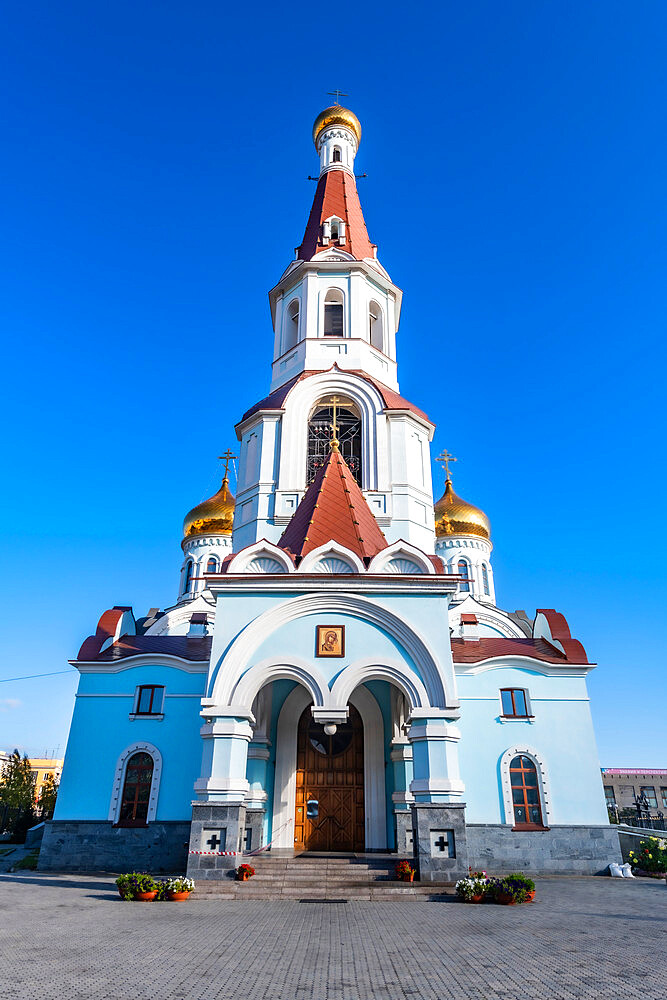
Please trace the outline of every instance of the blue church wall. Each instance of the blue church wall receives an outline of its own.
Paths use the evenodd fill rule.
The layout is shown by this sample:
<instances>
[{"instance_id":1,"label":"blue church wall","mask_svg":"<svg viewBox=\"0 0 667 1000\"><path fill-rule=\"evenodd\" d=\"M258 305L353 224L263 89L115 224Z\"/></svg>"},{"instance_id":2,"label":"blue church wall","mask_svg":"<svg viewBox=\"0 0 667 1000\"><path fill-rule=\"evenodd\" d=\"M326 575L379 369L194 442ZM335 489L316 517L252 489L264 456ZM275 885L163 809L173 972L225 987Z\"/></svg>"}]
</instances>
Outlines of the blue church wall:
<instances>
[{"instance_id":1,"label":"blue church wall","mask_svg":"<svg viewBox=\"0 0 667 1000\"><path fill-rule=\"evenodd\" d=\"M158 796L156 820L190 820L193 786L201 771L202 742L200 738L200 699L204 692L206 676L156 664L126 669L116 673L84 673L80 678L54 820L107 820L118 758L125 749L136 742L145 741L154 745L162 754L162 771ZM159 684L165 687L163 718L129 719L134 709L136 687L146 684Z\"/></svg>"},{"instance_id":2,"label":"blue church wall","mask_svg":"<svg viewBox=\"0 0 667 1000\"><path fill-rule=\"evenodd\" d=\"M608 820L600 777L599 764L585 678L547 676L525 669L504 667L486 671L476 675L459 675L458 680L462 714L458 724L462 735L459 747L461 776L465 784L466 820L470 823L505 823L500 764L501 757L509 748L522 743L538 752L547 772L552 824L606 824ZM528 691L533 718L529 720L507 720L501 718L500 689L507 687L523 688Z\"/></svg>"}]
</instances>

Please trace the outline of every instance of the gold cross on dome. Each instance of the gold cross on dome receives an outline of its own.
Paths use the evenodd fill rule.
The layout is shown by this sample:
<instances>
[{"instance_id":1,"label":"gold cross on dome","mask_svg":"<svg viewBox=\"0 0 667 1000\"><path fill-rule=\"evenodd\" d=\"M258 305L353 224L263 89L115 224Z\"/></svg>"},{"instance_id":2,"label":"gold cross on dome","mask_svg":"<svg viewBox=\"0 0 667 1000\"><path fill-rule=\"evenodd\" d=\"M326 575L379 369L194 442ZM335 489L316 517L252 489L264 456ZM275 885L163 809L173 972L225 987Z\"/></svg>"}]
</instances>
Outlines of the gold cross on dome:
<instances>
[{"instance_id":1,"label":"gold cross on dome","mask_svg":"<svg viewBox=\"0 0 667 1000\"><path fill-rule=\"evenodd\" d=\"M343 92L338 89L334 90L336 91L331 92L327 92L327 96L334 96L336 99L336 103L340 106L340 97L345 96L349 96L349 94Z\"/></svg>"},{"instance_id":2,"label":"gold cross on dome","mask_svg":"<svg viewBox=\"0 0 667 1000\"><path fill-rule=\"evenodd\" d=\"M333 410L332 417L332 423L331 427L332 433L332 437L330 443L332 450L337 450L339 445L338 437L337 414L337 404L341 402L339 396L333 396L331 401Z\"/></svg>"},{"instance_id":3,"label":"gold cross on dome","mask_svg":"<svg viewBox=\"0 0 667 1000\"><path fill-rule=\"evenodd\" d=\"M446 472L446 479L449 480L451 479L449 464L451 462L456 462L457 458L452 455L447 449L444 449L442 453L436 458L436 461L444 465Z\"/></svg>"},{"instance_id":4,"label":"gold cross on dome","mask_svg":"<svg viewBox=\"0 0 667 1000\"><path fill-rule=\"evenodd\" d=\"M233 455L230 449L226 449L228 450L222 455L218 456L219 460L224 461L225 465L224 479L228 479L228 475L229 465L231 461L235 460L238 456Z\"/></svg>"}]
</instances>

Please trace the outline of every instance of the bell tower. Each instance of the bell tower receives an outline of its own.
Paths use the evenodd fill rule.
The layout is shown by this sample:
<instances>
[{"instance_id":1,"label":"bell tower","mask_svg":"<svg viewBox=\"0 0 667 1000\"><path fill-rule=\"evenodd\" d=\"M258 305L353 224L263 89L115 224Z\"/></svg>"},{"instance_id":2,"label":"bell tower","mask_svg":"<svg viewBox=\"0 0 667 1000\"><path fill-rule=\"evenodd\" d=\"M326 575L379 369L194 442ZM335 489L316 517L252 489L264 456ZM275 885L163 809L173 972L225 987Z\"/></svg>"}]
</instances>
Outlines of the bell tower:
<instances>
[{"instance_id":1,"label":"bell tower","mask_svg":"<svg viewBox=\"0 0 667 1000\"><path fill-rule=\"evenodd\" d=\"M334 395L339 399L342 424L341 449L388 542L403 539L426 551L434 552L433 507L429 446L435 428L426 415L399 395L396 349L402 294L378 259L377 247L369 238L356 184L354 166L361 139L361 126L354 112L337 104L322 111L313 122L313 141L320 160L320 172L304 235L293 260L269 295L274 341L270 395L246 413L236 429L241 445L233 543L235 551L262 538L277 541L317 471L321 449L318 436L328 441L327 421Z\"/></svg>"}]
</instances>

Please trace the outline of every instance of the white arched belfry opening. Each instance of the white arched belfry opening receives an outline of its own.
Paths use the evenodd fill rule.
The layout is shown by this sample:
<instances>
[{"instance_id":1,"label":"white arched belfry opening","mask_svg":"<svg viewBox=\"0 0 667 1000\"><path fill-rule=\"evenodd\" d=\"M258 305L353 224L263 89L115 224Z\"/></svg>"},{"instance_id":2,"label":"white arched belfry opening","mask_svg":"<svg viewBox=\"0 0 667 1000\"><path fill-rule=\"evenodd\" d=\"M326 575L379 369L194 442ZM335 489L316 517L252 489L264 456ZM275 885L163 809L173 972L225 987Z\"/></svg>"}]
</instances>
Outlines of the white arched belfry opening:
<instances>
[{"instance_id":1,"label":"white arched belfry opening","mask_svg":"<svg viewBox=\"0 0 667 1000\"><path fill-rule=\"evenodd\" d=\"M276 737L276 751L272 825L273 848L278 849L294 849L294 822L296 803L297 730L303 710L314 701L306 687L299 685L288 694L278 717ZM384 731L382 713L374 695L365 686L358 686L348 700L358 711L363 722L364 738L364 782L365 844L366 850L383 850L387 848L384 742Z\"/></svg>"}]
</instances>

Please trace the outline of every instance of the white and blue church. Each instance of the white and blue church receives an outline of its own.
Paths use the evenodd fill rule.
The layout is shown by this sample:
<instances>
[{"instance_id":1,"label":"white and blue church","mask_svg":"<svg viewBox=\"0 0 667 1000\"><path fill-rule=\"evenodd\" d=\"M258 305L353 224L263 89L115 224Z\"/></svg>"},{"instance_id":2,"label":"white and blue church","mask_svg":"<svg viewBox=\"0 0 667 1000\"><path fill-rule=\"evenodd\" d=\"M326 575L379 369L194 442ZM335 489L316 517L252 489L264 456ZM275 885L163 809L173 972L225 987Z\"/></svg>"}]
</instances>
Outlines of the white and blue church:
<instances>
[{"instance_id":1,"label":"white and blue church","mask_svg":"<svg viewBox=\"0 0 667 1000\"><path fill-rule=\"evenodd\" d=\"M443 496L433 503L430 445L436 425L399 392L396 346L402 298L368 236L355 181L354 162L362 133L354 113L336 104L318 115L312 133L321 168L302 243L269 296L274 337L271 385L267 396L249 407L236 426L238 456L227 453L221 489L185 517L178 599L139 618L125 605L106 610L74 660L80 679L55 815L43 837L41 869L185 871L199 879L222 879L245 852L391 852L416 859L422 881L449 881L473 866L493 871L596 872L619 858L618 837L608 823L586 683L592 664L561 613L551 609L506 612L497 605L489 518L454 492L448 452L442 455L446 476ZM236 456L239 470L233 497L227 469Z\"/></svg>"}]
</instances>

